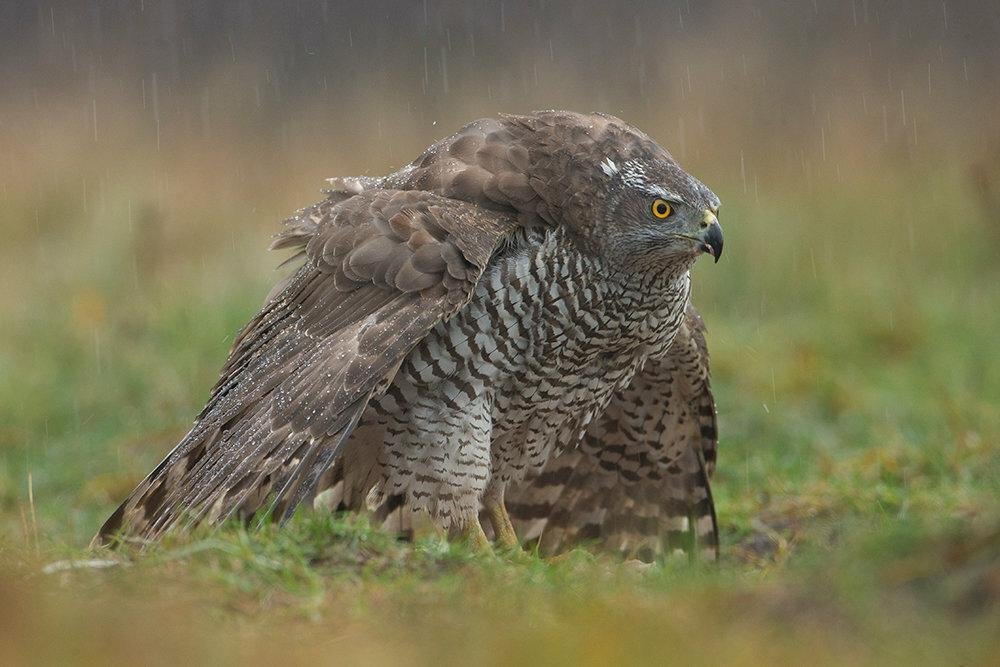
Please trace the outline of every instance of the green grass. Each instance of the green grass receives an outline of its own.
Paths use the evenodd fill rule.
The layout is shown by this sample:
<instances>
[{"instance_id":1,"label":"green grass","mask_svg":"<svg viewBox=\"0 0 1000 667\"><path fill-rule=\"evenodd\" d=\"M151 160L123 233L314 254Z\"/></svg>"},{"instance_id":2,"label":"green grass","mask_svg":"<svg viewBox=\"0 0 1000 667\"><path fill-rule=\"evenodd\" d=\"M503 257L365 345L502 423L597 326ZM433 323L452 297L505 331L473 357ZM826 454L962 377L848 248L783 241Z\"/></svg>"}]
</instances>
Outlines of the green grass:
<instances>
[{"instance_id":1,"label":"green grass","mask_svg":"<svg viewBox=\"0 0 1000 667\"><path fill-rule=\"evenodd\" d=\"M180 661L327 660L580 663L732 663L987 664L1000 659L1000 521L1000 272L994 223L969 200L959 174L901 170L891 178L847 180L822 191L773 193L765 206L721 175L727 253L720 264L697 266L695 298L708 323L722 436L715 488L725 553L718 567L668 563L644 574L581 551L555 563L511 553L491 560L436 541L402 545L353 520L302 514L285 528L247 533L238 528L178 537L110 568L42 573L47 562L87 558L87 540L114 505L186 431L215 378L230 340L267 292L276 259L263 252L271 221L261 212L247 228L232 209L199 210L197 224L183 225L184 208L128 225L127 193L112 194L77 227L35 229L4 250L0 277L10 287L0 300L0 573L0 659L5 663ZM16 227L38 201L9 200L4 223ZM43 193L49 210L68 218L79 211L58 193Z\"/></svg>"}]
</instances>

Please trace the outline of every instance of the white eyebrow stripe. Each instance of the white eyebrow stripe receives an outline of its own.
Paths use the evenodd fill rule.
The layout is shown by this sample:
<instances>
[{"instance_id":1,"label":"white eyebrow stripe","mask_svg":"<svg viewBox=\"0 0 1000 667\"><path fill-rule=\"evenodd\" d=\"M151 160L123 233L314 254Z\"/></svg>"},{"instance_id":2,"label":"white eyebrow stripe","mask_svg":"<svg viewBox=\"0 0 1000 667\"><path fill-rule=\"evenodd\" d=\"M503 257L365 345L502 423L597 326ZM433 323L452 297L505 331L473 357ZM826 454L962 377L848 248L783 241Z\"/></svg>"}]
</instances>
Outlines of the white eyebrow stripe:
<instances>
[{"instance_id":1,"label":"white eyebrow stripe","mask_svg":"<svg viewBox=\"0 0 1000 667\"><path fill-rule=\"evenodd\" d=\"M649 180L647 173L642 163L636 160L629 160L623 164L619 171L624 184L654 196L662 198L675 203L685 203L685 199L677 193L669 190Z\"/></svg>"},{"instance_id":2,"label":"white eyebrow stripe","mask_svg":"<svg viewBox=\"0 0 1000 667\"><path fill-rule=\"evenodd\" d=\"M673 202L682 203L683 199L679 195L660 186L653 184L646 184L642 189L650 194L654 195Z\"/></svg>"},{"instance_id":3,"label":"white eyebrow stripe","mask_svg":"<svg viewBox=\"0 0 1000 667\"><path fill-rule=\"evenodd\" d=\"M609 176L614 176L618 174L619 170L616 164L607 156L604 161L600 165L605 174Z\"/></svg>"}]
</instances>

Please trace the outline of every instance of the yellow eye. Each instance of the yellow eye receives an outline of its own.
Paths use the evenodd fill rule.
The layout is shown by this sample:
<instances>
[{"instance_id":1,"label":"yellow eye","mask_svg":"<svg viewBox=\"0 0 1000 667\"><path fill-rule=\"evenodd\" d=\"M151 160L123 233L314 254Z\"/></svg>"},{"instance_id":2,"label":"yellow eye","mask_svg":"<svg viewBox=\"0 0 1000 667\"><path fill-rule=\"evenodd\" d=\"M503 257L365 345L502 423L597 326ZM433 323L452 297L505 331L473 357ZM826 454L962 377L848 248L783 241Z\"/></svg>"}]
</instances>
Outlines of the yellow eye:
<instances>
[{"instance_id":1,"label":"yellow eye","mask_svg":"<svg viewBox=\"0 0 1000 667\"><path fill-rule=\"evenodd\" d=\"M666 219L672 214L672 206L664 199L658 198L652 202L651 209L653 216L659 219Z\"/></svg>"}]
</instances>

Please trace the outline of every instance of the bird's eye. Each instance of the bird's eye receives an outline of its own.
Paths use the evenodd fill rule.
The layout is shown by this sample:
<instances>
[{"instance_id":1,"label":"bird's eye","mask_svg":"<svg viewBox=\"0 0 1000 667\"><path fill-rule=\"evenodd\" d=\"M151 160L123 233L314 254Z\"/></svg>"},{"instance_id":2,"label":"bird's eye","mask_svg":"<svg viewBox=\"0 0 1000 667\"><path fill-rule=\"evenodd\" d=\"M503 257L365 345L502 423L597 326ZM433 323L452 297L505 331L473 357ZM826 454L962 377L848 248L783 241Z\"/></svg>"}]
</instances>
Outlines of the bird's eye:
<instances>
[{"instance_id":1,"label":"bird's eye","mask_svg":"<svg viewBox=\"0 0 1000 667\"><path fill-rule=\"evenodd\" d=\"M657 198L651 203L651 211L653 216L658 219L666 219L672 214L672 207L665 199Z\"/></svg>"}]
</instances>

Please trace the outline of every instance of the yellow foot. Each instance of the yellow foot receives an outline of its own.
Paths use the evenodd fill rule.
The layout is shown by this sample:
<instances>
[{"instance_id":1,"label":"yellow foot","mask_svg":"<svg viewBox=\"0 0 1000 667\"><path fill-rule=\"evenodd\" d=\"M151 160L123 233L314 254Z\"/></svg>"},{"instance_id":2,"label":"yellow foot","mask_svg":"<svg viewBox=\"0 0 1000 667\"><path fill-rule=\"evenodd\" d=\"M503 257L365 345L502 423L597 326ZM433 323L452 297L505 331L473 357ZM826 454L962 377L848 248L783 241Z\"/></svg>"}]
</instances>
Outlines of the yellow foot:
<instances>
[{"instance_id":1,"label":"yellow foot","mask_svg":"<svg viewBox=\"0 0 1000 667\"><path fill-rule=\"evenodd\" d=\"M462 536L470 546L474 550L481 553L493 555L493 551L492 547L482 527L477 518L472 518L465 526L462 531Z\"/></svg>"},{"instance_id":2,"label":"yellow foot","mask_svg":"<svg viewBox=\"0 0 1000 667\"><path fill-rule=\"evenodd\" d=\"M484 499L484 505L490 520L497 543L505 549L513 549L518 548L520 544L515 530L505 507L502 495L498 498L488 497Z\"/></svg>"}]
</instances>

